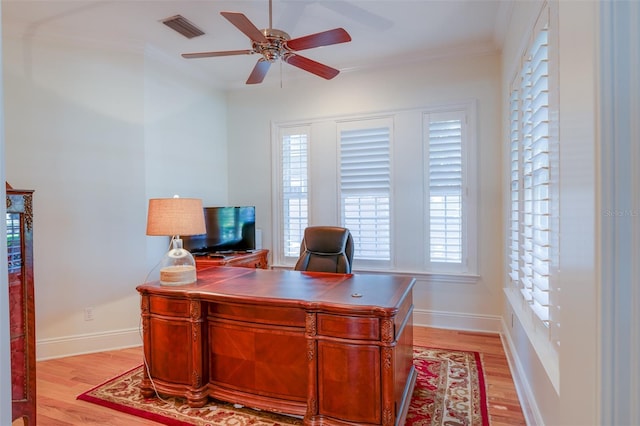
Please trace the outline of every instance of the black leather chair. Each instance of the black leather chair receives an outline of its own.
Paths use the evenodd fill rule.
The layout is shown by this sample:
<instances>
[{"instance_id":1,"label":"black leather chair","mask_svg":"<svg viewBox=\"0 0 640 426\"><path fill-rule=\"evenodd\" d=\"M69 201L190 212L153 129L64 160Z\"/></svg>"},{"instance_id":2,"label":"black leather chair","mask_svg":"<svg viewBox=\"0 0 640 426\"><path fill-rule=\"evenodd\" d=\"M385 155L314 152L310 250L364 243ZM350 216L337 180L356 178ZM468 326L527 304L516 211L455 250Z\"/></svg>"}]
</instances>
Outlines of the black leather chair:
<instances>
[{"instance_id":1,"label":"black leather chair","mask_svg":"<svg viewBox=\"0 0 640 426\"><path fill-rule=\"evenodd\" d=\"M354 248L352 235L348 229L339 227L325 226L313 226L305 229L300 251L300 256L294 268L295 270L304 271L342 273L351 273Z\"/></svg>"}]
</instances>

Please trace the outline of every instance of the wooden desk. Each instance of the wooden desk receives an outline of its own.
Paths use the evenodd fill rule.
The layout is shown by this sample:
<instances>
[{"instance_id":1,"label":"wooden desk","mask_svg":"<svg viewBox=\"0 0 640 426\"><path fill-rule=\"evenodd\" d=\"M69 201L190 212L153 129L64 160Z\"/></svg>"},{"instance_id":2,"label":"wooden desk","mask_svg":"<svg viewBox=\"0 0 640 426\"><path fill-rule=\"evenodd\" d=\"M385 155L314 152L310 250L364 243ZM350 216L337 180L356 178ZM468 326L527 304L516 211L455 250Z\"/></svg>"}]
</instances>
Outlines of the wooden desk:
<instances>
[{"instance_id":1,"label":"wooden desk","mask_svg":"<svg viewBox=\"0 0 640 426\"><path fill-rule=\"evenodd\" d=\"M222 254L218 258L206 256L195 256L196 266L197 270L212 266L229 266L255 268L268 269L268 256L269 250L265 249L261 249L248 252L237 252Z\"/></svg>"},{"instance_id":2,"label":"wooden desk","mask_svg":"<svg viewBox=\"0 0 640 426\"><path fill-rule=\"evenodd\" d=\"M347 425L352 424L403 425L417 375L412 361L413 327L412 278L380 275L350 275L224 267L202 269L195 284L177 287L164 287L154 282L136 287L141 295L144 353L151 377L146 372L140 388L144 397L154 397L154 385L161 394L185 397L191 407L201 407L211 397L260 409L302 416L307 425Z\"/></svg>"}]
</instances>

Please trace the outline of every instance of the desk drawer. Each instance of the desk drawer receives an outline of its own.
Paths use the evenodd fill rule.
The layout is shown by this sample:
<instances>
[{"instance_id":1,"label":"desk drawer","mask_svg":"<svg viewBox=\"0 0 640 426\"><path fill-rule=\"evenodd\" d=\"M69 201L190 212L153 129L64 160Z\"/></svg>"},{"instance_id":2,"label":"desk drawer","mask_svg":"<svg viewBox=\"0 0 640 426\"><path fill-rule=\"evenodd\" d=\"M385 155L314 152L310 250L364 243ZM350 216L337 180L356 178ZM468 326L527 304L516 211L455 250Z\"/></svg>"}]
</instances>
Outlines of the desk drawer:
<instances>
[{"instance_id":1,"label":"desk drawer","mask_svg":"<svg viewBox=\"0 0 640 426\"><path fill-rule=\"evenodd\" d=\"M222 318L234 321L238 321L250 323L266 324L292 327L305 328L305 312L302 308L271 306L242 304L224 303L208 303L208 316L214 318Z\"/></svg>"},{"instance_id":2,"label":"desk drawer","mask_svg":"<svg viewBox=\"0 0 640 426\"><path fill-rule=\"evenodd\" d=\"M317 331L319 335L333 337L350 339L351 340L380 340L380 328L378 318L355 317L323 314L317 314Z\"/></svg>"},{"instance_id":3,"label":"desk drawer","mask_svg":"<svg viewBox=\"0 0 640 426\"><path fill-rule=\"evenodd\" d=\"M160 315L185 318L185 317L189 317L190 311L190 301L156 296L149 296L149 305L150 313Z\"/></svg>"}]
</instances>

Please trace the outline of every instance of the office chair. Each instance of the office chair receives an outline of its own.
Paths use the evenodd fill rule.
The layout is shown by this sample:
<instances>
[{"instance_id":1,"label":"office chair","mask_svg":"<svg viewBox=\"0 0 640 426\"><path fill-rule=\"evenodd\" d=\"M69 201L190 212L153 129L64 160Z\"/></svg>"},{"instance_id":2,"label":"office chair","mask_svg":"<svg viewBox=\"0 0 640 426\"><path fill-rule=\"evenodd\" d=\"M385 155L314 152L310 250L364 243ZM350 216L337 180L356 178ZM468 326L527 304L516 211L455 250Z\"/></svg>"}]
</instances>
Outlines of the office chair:
<instances>
[{"instance_id":1,"label":"office chair","mask_svg":"<svg viewBox=\"0 0 640 426\"><path fill-rule=\"evenodd\" d=\"M354 250L353 239L349 230L345 228L328 226L313 226L305 229L303 238L300 249L300 256L293 270L306 271L342 273L351 273Z\"/></svg>"}]
</instances>

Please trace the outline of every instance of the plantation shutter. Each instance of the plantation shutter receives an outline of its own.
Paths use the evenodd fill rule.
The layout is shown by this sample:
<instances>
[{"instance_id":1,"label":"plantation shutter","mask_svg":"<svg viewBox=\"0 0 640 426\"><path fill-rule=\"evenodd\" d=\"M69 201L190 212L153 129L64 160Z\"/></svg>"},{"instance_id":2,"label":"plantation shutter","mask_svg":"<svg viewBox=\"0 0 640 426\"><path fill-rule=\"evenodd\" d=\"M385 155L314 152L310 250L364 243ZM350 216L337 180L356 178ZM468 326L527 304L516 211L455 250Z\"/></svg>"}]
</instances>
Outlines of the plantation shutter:
<instances>
[{"instance_id":1,"label":"plantation shutter","mask_svg":"<svg viewBox=\"0 0 640 426\"><path fill-rule=\"evenodd\" d=\"M510 106L511 203L510 254L510 276L513 286L519 289L522 296L528 303L533 313L547 326L551 326L550 309L551 304L550 293L550 234L550 150L548 21L540 22L530 46L523 60L521 72L511 89ZM556 328L560 323L554 322Z\"/></svg>"},{"instance_id":2,"label":"plantation shutter","mask_svg":"<svg viewBox=\"0 0 640 426\"><path fill-rule=\"evenodd\" d=\"M281 138L282 191L283 245L284 257L298 257L304 230L308 225L308 148L309 132L305 129L285 129Z\"/></svg>"},{"instance_id":3,"label":"plantation shutter","mask_svg":"<svg viewBox=\"0 0 640 426\"><path fill-rule=\"evenodd\" d=\"M510 107L509 111L510 123L510 138L509 142L510 154L510 197L509 256L509 274L511 282L516 288L520 288L520 263L519 261L520 245L519 241L520 237L520 195L521 190L520 185L520 166L519 145L520 141L519 136L519 93L517 88L512 88L510 99Z\"/></svg>"},{"instance_id":4,"label":"plantation shutter","mask_svg":"<svg viewBox=\"0 0 640 426\"><path fill-rule=\"evenodd\" d=\"M390 125L385 126L363 127L348 129L344 128L340 130L340 186L343 226L351 230L354 238L354 257L359 259L382 260L390 260Z\"/></svg>"},{"instance_id":5,"label":"plantation shutter","mask_svg":"<svg viewBox=\"0 0 640 426\"><path fill-rule=\"evenodd\" d=\"M440 113L428 114L428 180L427 184L429 193L429 257L431 262L463 263L463 166L462 147L464 119L464 112L456 113Z\"/></svg>"},{"instance_id":6,"label":"plantation shutter","mask_svg":"<svg viewBox=\"0 0 640 426\"><path fill-rule=\"evenodd\" d=\"M535 39L525 67L526 71L523 81L523 90L526 94L524 107L523 122L524 135L523 146L525 222L525 239L527 282L525 297L531 302L534 313L543 321L548 324L549 316L549 141L548 108L548 63L547 32L546 28L538 33Z\"/></svg>"},{"instance_id":7,"label":"plantation shutter","mask_svg":"<svg viewBox=\"0 0 640 426\"><path fill-rule=\"evenodd\" d=\"M537 316L548 324L549 318L549 267L550 259L549 255L550 239L549 221L550 211L549 187L550 181L549 138L549 108L548 55L547 28L541 31L536 39L532 55L531 90L532 107L531 122L532 134L531 147L533 238L533 309Z\"/></svg>"}]
</instances>

